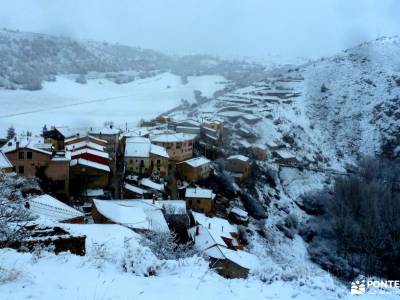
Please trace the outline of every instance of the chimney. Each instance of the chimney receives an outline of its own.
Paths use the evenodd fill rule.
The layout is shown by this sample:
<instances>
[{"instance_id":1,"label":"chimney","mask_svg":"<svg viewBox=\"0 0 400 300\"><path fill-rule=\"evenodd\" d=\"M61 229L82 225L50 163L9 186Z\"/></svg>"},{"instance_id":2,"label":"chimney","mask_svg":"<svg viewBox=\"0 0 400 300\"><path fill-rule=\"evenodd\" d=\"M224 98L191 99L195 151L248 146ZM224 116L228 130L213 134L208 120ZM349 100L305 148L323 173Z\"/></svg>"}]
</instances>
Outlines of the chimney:
<instances>
[{"instance_id":1,"label":"chimney","mask_svg":"<svg viewBox=\"0 0 400 300\"><path fill-rule=\"evenodd\" d=\"M197 224L196 229L196 233L195 233L197 237L199 234L199 227Z\"/></svg>"},{"instance_id":2,"label":"chimney","mask_svg":"<svg viewBox=\"0 0 400 300\"><path fill-rule=\"evenodd\" d=\"M224 228L222 224L222 233L224 230Z\"/></svg>"},{"instance_id":3,"label":"chimney","mask_svg":"<svg viewBox=\"0 0 400 300\"><path fill-rule=\"evenodd\" d=\"M19 149L20 144L19 141L16 141L16 149Z\"/></svg>"},{"instance_id":4,"label":"chimney","mask_svg":"<svg viewBox=\"0 0 400 300\"><path fill-rule=\"evenodd\" d=\"M156 196L157 195L153 194L152 199L152 203L155 204Z\"/></svg>"},{"instance_id":5,"label":"chimney","mask_svg":"<svg viewBox=\"0 0 400 300\"><path fill-rule=\"evenodd\" d=\"M208 224L208 229L211 229L211 223Z\"/></svg>"}]
</instances>

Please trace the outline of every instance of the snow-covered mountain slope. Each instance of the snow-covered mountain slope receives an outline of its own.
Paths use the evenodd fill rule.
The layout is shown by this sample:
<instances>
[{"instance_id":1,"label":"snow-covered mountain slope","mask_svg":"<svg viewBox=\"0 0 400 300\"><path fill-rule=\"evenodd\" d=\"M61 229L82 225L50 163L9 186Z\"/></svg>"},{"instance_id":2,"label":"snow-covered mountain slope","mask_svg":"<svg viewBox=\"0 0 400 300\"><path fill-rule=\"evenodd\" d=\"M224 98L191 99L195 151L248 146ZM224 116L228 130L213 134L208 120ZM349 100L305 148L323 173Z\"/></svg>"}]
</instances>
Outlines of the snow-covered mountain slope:
<instances>
[{"instance_id":1,"label":"snow-covered mountain slope","mask_svg":"<svg viewBox=\"0 0 400 300\"><path fill-rule=\"evenodd\" d=\"M267 215L267 219L263 222L253 220L249 228L255 230L265 230L265 239L255 233L254 239L249 238L249 249L258 255L271 269L267 274L279 273L282 278L293 276L297 281L299 272L323 272L310 262L306 249L307 245L296 234L296 224L307 221L308 216L301 208L304 193L330 185L334 176L346 173L346 167L362 155L383 153L389 156L396 155L395 148L399 149L400 125L399 97L400 93L400 40L396 38L386 38L363 44L333 57L327 58L294 68L282 68L272 71L269 76L244 88L237 89L196 107L174 112L173 116L178 119L223 119L228 132L224 150L226 156L237 153L251 155L252 146L267 147L269 153L267 161L254 160L257 171L249 182L240 185L241 194L251 194ZM284 155L296 157L297 163L293 167L278 162L270 155L274 147L284 148ZM231 202L247 208L243 197ZM266 280L273 280L271 274ZM263 250L257 254L257 248ZM305 268L300 271L297 267Z\"/></svg>"},{"instance_id":2,"label":"snow-covered mountain slope","mask_svg":"<svg viewBox=\"0 0 400 300\"><path fill-rule=\"evenodd\" d=\"M111 73L109 78L116 78L117 81L128 82L138 78L144 78L163 72L170 71L180 76L185 81L187 76L210 75L221 75L231 80L248 82L264 76L264 67L258 64L241 61L231 61L207 55L169 56L153 50L95 41L77 40L65 37L7 30L2 29L0 33L0 88L6 88L10 89L21 88L32 90L40 89L42 80L54 80L54 75L77 74L86 74L90 72ZM133 71L136 73L120 78L112 72Z\"/></svg>"},{"instance_id":3,"label":"snow-covered mountain slope","mask_svg":"<svg viewBox=\"0 0 400 300\"><path fill-rule=\"evenodd\" d=\"M63 125L76 128L101 126L107 121L113 121L115 125L125 129L125 125L134 126L142 119L150 119L181 104L183 98L190 103L194 101L194 90L201 91L203 96L212 97L215 92L223 89L227 83L223 76L197 76L189 77L185 85L179 77L170 73L163 73L156 76L137 80L123 84L117 84L103 77L87 80L87 84L80 84L69 78L60 76L53 82L45 82L42 89L37 91L15 90L0 90L0 136L4 137L8 128L12 125L19 134L28 130L39 134L44 124L50 125Z\"/></svg>"},{"instance_id":4,"label":"snow-covered mountain slope","mask_svg":"<svg viewBox=\"0 0 400 300\"><path fill-rule=\"evenodd\" d=\"M384 152L387 156L396 156L395 150L400 142L400 37L382 38L371 42L367 42L333 57L319 60L301 68L297 71L305 78L303 90L306 110L309 120L324 133L324 139L335 148L338 156L353 157L362 154L372 154Z\"/></svg>"}]
</instances>

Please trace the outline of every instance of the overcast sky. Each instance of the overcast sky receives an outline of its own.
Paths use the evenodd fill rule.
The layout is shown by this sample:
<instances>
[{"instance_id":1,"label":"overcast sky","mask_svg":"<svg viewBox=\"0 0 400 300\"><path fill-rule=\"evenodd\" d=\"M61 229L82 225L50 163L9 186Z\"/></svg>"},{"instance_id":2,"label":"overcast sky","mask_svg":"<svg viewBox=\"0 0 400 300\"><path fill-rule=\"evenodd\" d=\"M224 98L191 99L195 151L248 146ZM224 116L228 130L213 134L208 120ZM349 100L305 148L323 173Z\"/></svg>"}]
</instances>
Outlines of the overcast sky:
<instances>
[{"instance_id":1,"label":"overcast sky","mask_svg":"<svg viewBox=\"0 0 400 300\"><path fill-rule=\"evenodd\" d=\"M115 42L154 49L176 54L199 53L215 54L226 57L251 57L259 59L268 58L271 53L285 57L299 57L314 58L332 54L363 41L373 39L380 36L400 34L400 0L217 0L75 0L22 0L0 0L0 27L70 36L78 38Z\"/></svg>"}]
</instances>

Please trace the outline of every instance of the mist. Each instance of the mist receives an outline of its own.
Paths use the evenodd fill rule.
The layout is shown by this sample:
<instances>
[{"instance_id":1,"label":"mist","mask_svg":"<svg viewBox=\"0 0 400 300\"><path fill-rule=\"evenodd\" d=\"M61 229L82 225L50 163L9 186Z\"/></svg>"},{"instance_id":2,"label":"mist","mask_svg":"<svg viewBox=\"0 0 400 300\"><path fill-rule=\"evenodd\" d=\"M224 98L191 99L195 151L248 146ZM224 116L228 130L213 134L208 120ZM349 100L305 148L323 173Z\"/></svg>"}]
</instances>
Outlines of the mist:
<instances>
[{"instance_id":1,"label":"mist","mask_svg":"<svg viewBox=\"0 0 400 300\"><path fill-rule=\"evenodd\" d=\"M237 0L205 1L186 0L182 1L143 0L133 1L122 0L116 1L56 1L52 0L19 1L2 1L0 15L0 27L67 36L75 38L105 41L158 50L171 54L181 54L204 53L229 58L248 58L262 61L275 57L283 60L296 57L313 58L330 55L361 42L379 37L399 34L400 28L397 21L400 17L400 2L393 0L307 0L303 1L285 0L277 1L263 0L235 1Z\"/></svg>"}]
</instances>

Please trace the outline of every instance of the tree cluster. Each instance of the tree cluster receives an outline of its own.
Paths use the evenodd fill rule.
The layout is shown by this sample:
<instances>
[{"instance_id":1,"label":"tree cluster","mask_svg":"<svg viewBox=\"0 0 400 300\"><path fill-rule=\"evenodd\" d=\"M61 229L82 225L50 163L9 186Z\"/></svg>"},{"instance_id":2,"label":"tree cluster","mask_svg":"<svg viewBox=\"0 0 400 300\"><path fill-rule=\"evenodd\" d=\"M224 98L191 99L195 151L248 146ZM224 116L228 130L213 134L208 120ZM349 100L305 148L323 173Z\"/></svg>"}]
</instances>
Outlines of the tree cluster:
<instances>
[{"instance_id":1,"label":"tree cluster","mask_svg":"<svg viewBox=\"0 0 400 300\"><path fill-rule=\"evenodd\" d=\"M309 252L313 260L340 277L351 278L361 274L370 276L375 275L390 278L399 278L400 272L400 163L376 158L365 158L361 162L356 173L348 177L337 178L333 190L325 190L305 196L303 200L304 204L303 208L313 216L302 230L303 237L309 242Z\"/></svg>"}]
</instances>

